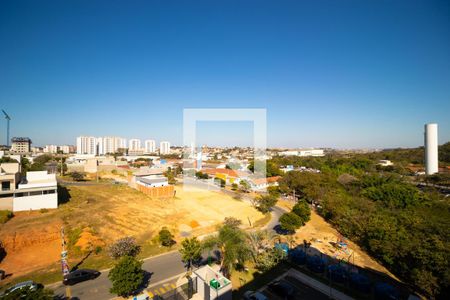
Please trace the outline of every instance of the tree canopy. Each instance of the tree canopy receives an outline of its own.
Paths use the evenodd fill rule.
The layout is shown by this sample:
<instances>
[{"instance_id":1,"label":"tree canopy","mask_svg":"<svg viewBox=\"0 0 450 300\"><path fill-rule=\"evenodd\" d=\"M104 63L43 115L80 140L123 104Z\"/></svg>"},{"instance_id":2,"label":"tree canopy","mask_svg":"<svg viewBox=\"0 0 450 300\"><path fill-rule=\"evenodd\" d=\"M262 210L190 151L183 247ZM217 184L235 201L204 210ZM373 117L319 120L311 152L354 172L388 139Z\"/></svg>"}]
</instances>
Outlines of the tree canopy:
<instances>
[{"instance_id":1,"label":"tree canopy","mask_svg":"<svg viewBox=\"0 0 450 300\"><path fill-rule=\"evenodd\" d=\"M142 268L142 262L131 256L123 256L118 262L111 270L108 275L108 277L112 283L112 287L109 292L125 297L130 295L139 288L139 286L143 283L144 275Z\"/></svg>"}]
</instances>

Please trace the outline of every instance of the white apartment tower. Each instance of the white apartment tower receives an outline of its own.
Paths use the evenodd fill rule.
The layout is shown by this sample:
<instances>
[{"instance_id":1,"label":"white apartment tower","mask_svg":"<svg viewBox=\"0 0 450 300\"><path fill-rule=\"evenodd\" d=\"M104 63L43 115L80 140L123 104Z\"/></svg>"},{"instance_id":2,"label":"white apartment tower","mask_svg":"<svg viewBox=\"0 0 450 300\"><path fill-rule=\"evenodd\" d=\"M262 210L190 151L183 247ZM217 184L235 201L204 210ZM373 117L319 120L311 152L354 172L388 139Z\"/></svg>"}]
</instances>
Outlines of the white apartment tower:
<instances>
[{"instance_id":1,"label":"white apartment tower","mask_svg":"<svg viewBox=\"0 0 450 300\"><path fill-rule=\"evenodd\" d=\"M139 151L141 148L141 141L138 139L130 139L129 142L129 151Z\"/></svg>"},{"instance_id":2,"label":"white apartment tower","mask_svg":"<svg viewBox=\"0 0 450 300\"><path fill-rule=\"evenodd\" d=\"M160 155L169 154L170 154L170 143L167 141L161 141L160 144Z\"/></svg>"},{"instance_id":3,"label":"white apartment tower","mask_svg":"<svg viewBox=\"0 0 450 300\"><path fill-rule=\"evenodd\" d=\"M88 136L79 136L81 137L77 137L77 154L84 154L97 155L97 138Z\"/></svg>"},{"instance_id":4,"label":"white apartment tower","mask_svg":"<svg viewBox=\"0 0 450 300\"><path fill-rule=\"evenodd\" d=\"M145 140L144 145L146 155L147 154L156 152L156 144L155 140Z\"/></svg>"},{"instance_id":5,"label":"white apartment tower","mask_svg":"<svg viewBox=\"0 0 450 300\"><path fill-rule=\"evenodd\" d=\"M430 175L438 173L438 125L435 123L425 124L424 140L425 152L425 169L426 175Z\"/></svg>"},{"instance_id":6,"label":"white apartment tower","mask_svg":"<svg viewBox=\"0 0 450 300\"><path fill-rule=\"evenodd\" d=\"M56 145L46 145L43 151L45 153L57 153L58 151L58 146Z\"/></svg>"}]
</instances>

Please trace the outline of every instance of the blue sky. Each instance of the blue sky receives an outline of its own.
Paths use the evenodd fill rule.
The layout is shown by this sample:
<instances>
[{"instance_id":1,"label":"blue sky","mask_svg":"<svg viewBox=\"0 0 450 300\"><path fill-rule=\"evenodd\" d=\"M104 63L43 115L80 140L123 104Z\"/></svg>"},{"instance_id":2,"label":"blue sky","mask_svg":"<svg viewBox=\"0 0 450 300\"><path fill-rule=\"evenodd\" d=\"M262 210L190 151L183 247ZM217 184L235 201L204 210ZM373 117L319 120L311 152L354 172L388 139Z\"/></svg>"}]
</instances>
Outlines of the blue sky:
<instances>
[{"instance_id":1,"label":"blue sky","mask_svg":"<svg viewBox=\"0 0 450 300\"><path fill-rule=\"evenodd\" d=\"M450 140L450 2L425 0L347 1L37 1L0 1L0 106L12 115L11 132L12 136L30 136L36 145L74 143L77 135L114 135L170 141L175 144L182 143L182 117L184 108L267 108L268 142L269 146L358 148L363 147L407 147L420 145L423 141L423 123L439 122L440 144ZM239 124L203 124L199 127L201 140L211 144L250 144L252 127L250 123L243 122ZM0 123L0 142L5 143L5 123L3 119Z\"/></svg>"}]
</instances>

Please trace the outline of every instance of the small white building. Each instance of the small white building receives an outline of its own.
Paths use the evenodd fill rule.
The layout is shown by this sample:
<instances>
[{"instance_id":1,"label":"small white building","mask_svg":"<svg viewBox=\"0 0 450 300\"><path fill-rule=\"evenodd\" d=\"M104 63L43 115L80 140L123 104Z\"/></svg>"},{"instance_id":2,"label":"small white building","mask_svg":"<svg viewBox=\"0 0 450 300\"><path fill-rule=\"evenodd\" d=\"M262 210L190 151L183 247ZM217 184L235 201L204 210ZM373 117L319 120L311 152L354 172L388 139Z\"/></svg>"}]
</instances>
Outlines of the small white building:
<instances>
[{"instance_id":1,"label":"small white building","mask_svg":"<svg viewBox=\"0 0 450 300\"><path fill-rule=\"evenodd\" d=\"M194 276L197 277L197 293L196 295L197 299L202 299L207 300L211 299L226 300L232 300L232 285L230 280L226 278L220 273L215 271L208 265L206 265L198 269L193 272Z\"/></svg>"},{"instance_id":2,"label":"small white building","mask_svg":"<svg viewBox=\"0 0 450 300\"><path fill-rule=\"evenodd\" d=\"M378 165L385 167L387 166L391 166L393 165L392 161L388 160L379 160Z\"/></svg>"},{"instance_id":3,"label":"small white building","mask_svg":"<svg viewBox=\"0 0 450 300\"><path fill-rule=\"evenodd\" d=\"M26 173L26 179L19 183L17 188L14 192L13 207L13 211L22 211L44 209L54 209L58 207L57 183L55 174L48 174L47 171L33 171Z\"/></svg>"},{"instance_id":4,"label":"small white building","mask_svg":"<svg viewBox=\"0 0 450 300\"><path fill-rule=\"evenodd\" d=\"M136 179L136 184L141 185L145 187L156 187L167 186L169 185L167 177L163 176L151 175L147 176L139 177L136 176L135 181Z\"/></svg>"}]
</instances>

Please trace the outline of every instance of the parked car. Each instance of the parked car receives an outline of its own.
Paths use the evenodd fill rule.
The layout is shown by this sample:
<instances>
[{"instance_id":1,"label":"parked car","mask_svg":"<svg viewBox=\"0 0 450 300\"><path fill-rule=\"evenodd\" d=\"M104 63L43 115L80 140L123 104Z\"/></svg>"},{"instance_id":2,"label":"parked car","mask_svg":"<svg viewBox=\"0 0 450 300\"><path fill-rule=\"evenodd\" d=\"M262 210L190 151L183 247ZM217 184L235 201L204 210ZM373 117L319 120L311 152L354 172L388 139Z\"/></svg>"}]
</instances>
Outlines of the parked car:
<instances>
[{"instance_id":1,"label":"parked car","mask_svg":"<svg viewBox=\"0 0 450 300\"><path fill-rule=\"evenodd\" d=\"M80 269L71 272L64 277L63 283L66 285L72 285L83 281L90 280L97 278L100 274L100 272L95 270L85 269Z\"/></svg>"},{"instance_id":2,"label":"parked car","mask_svg":"<svg viewBox=\"0 0 450 300\"><path fill-rule=\"evenodd\" d=\"M276 282L269 284L269 290L283 299L294 299L295 295L295 289L292 285L285 281L276 281Z\"/></svg>"},{"instance_id":3,"label":"parked car","mask_svg":"<svg viewBox=\"0 0 450 300\"><path fill-rule=\"evenodd\" d=\"M248 291L244 293L244 299L247 300L268 300L268 298L263 294L259 292L249 291Z\"/></svg>"},{"instance_id":4,"label":"parked car","mask_svg":"<svg viewBox=\"0 0 450 300\"><path fill-rule=\"evenodd\" d=\"M37 290L38 286L35 282L31 281L27 281L23 282L20 282L9 288L5 291L4 295L7 295L15 291L28 288L29 289L33 291Z\"/></svg>"}]
</instances>

